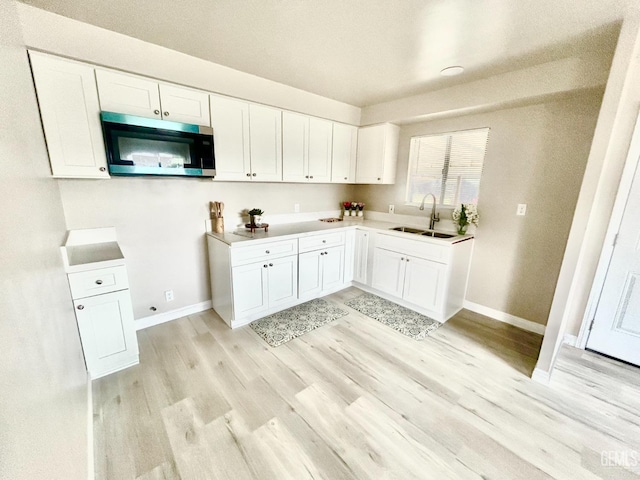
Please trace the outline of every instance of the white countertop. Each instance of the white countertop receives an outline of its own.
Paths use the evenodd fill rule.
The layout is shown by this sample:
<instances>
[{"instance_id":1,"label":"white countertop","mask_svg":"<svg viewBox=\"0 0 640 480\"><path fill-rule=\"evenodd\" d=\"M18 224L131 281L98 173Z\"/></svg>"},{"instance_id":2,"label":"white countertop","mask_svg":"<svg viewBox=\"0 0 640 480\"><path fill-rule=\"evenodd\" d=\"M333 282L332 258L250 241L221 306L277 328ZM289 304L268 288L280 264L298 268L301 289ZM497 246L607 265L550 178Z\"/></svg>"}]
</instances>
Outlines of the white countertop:
<instances>
[{"instance_id":1,"label":"white countertop","mask_svg":"<svg viewBox=\"0 0 640 480\"><path fill-rule=\"evenodd\" d=\"M268 233L261 229L252 234L248 229L244 231L226 232L221 234L213 232L207 232L208 235L221 241L233 247L252 241L265 241L279 239L284 239L291 236L303 236L325 231L352 228L356 228L379 231L395 236L433 243L450 245L465 239L473 238L473 235L467 235L457 236L447 239L436 238L390 230L391 228L408 225L371 220L347 220L336 222L322 222L318 220L269 226Z\"/></svg>"}]
</instances>

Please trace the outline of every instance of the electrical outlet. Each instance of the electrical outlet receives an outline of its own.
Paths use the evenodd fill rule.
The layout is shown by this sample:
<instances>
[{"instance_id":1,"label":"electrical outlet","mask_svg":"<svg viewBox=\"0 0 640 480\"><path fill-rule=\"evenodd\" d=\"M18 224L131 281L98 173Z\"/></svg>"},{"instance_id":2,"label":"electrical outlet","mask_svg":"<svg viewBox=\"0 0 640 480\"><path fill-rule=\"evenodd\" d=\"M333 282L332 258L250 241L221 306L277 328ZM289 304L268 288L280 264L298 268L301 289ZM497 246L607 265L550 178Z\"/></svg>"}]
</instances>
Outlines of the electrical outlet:
<instances>
[{"instance_id":1,"label":"electrical outlet","mask_svg":"<svg viewBox=\"0 0 640 480\"><path fill-rule=\"evenodd\" d=\"M527 215L526 214L527 204L518 204L517 209L516 215L521 216Z\"/></svg>"},{"instance_id":2,"label":"electrical outlet","mask_svg":"<svg viewBox=\"0 0 640 480\"><path fill-rule=\"evenodd\" d=\"M294 213L299 213L300 211L300 205L299 203L295 203L294 206Z\"/></svg>"},{"instance_id":3,"label":"electrical outlet","mask_svg":"<svg viewBox=\"0 0 640 480\"><path fill-rule=\"evenodd\" d=\"M174 300L174 294L173 290L168 290L164 292L165 294L165 298L167 302L170 302Z\"/></svg>"},{"instance_id":4,"label":"electrical outlet","mask_svg":"<svg viewBox=\"0 0 640 480\"><path fill-rule=\"evenodd\" d=\"M388 213L390 214L394 214L395 212L395 205L389 205L388 209Z\"/></svg>"}]
</instances>

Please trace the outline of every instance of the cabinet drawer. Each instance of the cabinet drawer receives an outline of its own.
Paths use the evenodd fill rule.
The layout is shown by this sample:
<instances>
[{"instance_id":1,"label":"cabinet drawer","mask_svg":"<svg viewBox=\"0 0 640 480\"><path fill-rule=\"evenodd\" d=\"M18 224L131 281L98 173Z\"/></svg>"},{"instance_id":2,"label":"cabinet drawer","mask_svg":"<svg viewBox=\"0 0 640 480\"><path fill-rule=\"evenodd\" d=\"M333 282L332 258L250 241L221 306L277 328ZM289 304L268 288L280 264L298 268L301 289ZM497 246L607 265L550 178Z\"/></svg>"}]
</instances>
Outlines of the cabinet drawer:
<instances>
[{"instance_id":1,"label":"cabinet drawer","mask_svg":"<svg viewBox=\"0 0 640 480\"><path fill-rule=\"evenodd\" d=\"M289 255L294 255L298 253L297 243L296 239L265 243L260 243L259 245L245 246L231 249L231 262L232 266L242 265L248 263L282 257Z\"/></svg>"},{"instance_id":2,"label":"cabinet drawer","mask_svg":"<svg viewBox=\"0 0 640 480\"><path fill-rule=\"evenodd\" d=\"M300 252L305 252L342 245L345 243L345 232L333 232L331 233L327 233L299 238L299 248Z\"/></svg>"},{"instance_id":3,"label":"cabinet drawer","mask_svg":"<svg viewBox=\"0 0 640 480\"><path fill-rule=\"evenodd\" d=\"M376 238L376 247L382 248L424 259L436 261L442 263L449 263L450 246L446 245L438 245L428 242L401 238L394 236L382 234L378 234Z\"/></svg>"},{"instance_id":4,"label":"cabinet drawer","mask_svg":"<svg viewBox=\"0 0 640 480\"><path fill-rule=\"evenodd\" d=\"M101 294L121 290L128 289L129 287L125 265L83 272L67 274L73 299L77 299Z\"/></svg>"}]
</instances>

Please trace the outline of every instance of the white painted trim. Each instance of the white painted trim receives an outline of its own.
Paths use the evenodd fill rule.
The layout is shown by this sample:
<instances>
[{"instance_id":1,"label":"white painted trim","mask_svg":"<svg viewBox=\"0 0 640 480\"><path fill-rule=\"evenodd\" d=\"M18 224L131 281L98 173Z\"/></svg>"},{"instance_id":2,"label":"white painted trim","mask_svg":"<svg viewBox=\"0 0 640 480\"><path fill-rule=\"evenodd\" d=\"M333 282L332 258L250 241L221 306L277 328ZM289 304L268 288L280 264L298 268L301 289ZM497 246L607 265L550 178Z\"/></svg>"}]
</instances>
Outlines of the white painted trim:
<instances>
[{"instance_id":1,"label":"white painted trim","mask_svg":"<svg viewBox=\"0 0 640 480\"><path fill-rule=\"evenodd\" d=\"M578 337L575 335L565 334L563 338L563 344L568 345L572 347L576 347L578 341Z\"/></svg>"},{"instance_id":2,"label":"white painted trim","mask_svg":"<svg viewBox=\"0 0 640 480\"><path fill-rule=\"evenodd\" d=\"M519 317L488 307L465 300L463 305L465 309L484 315L499 321L513 325L522 329L542 335L545 333L545 326L535 322Z\"/></svg>"},{"instance_id":3,"label":"white painted trim","mask_svg":"<svg viewBox=\"0 0 640 480\"><path fill-rule=\"evenodd\" d=\"M551 379L551 373L540 369L536 367L533 372L531 379L536 382L544 385L548 385L549 384Z\"/></svg>"},{"instance_id":4,"label":"white painted trim","mask_svg":"<svg viewBox=\"0 0 640 480\"><path fill-rule=\"evenodd\" d=\"M619 184L618 190L612 211L603 246L591 289L587 305L577 339L576 346L585 350L590 330L590 323L595 317L601 294L605 284L606 276L614 250L614 240L621 226L624 212L629 196L640 158L640 113L635 124L634 131Z\"/></svg>"},{"instance_id":5,"label":"white painted trim","mask_svg":"<svg viewBox=\"0 0 640 480\"><path fill-rule=\"evenodd\" d=\"M91 376L87 371L87 480L95 480L95 465L94 442L93 413L92 384L92 380Z\"/></svg>"},{"instance_id":6,"label":"white painted trim","mask_svg":"<svg viewBox=\"0 0 640 480\"><path fill-rule=\"evenodd\" d=\"M212 309L212 303L211 299L206 301L172 310L134 320L136 331L177 319L189 315Z\"/></svg>"}]
</instances>

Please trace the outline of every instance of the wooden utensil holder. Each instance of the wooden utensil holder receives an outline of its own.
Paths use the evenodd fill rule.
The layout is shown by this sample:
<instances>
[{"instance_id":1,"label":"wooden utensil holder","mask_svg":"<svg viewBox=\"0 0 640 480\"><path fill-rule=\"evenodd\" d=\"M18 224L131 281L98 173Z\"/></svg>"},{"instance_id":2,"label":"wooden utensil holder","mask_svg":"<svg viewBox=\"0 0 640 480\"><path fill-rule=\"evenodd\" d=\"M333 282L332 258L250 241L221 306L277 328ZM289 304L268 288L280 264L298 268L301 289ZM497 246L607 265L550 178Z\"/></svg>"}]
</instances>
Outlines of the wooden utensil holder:
<instances>
[{"instance_id":1,"label":"wooden utensil holder","mask_svg":"<svg viewBox=\"0 0 640 480\"><path fill-rule=\"evenodd\" d=\"M216 217L212 218L212 231L216 233L224 233L224 217Z\"/></svg>"}]
</instances>

